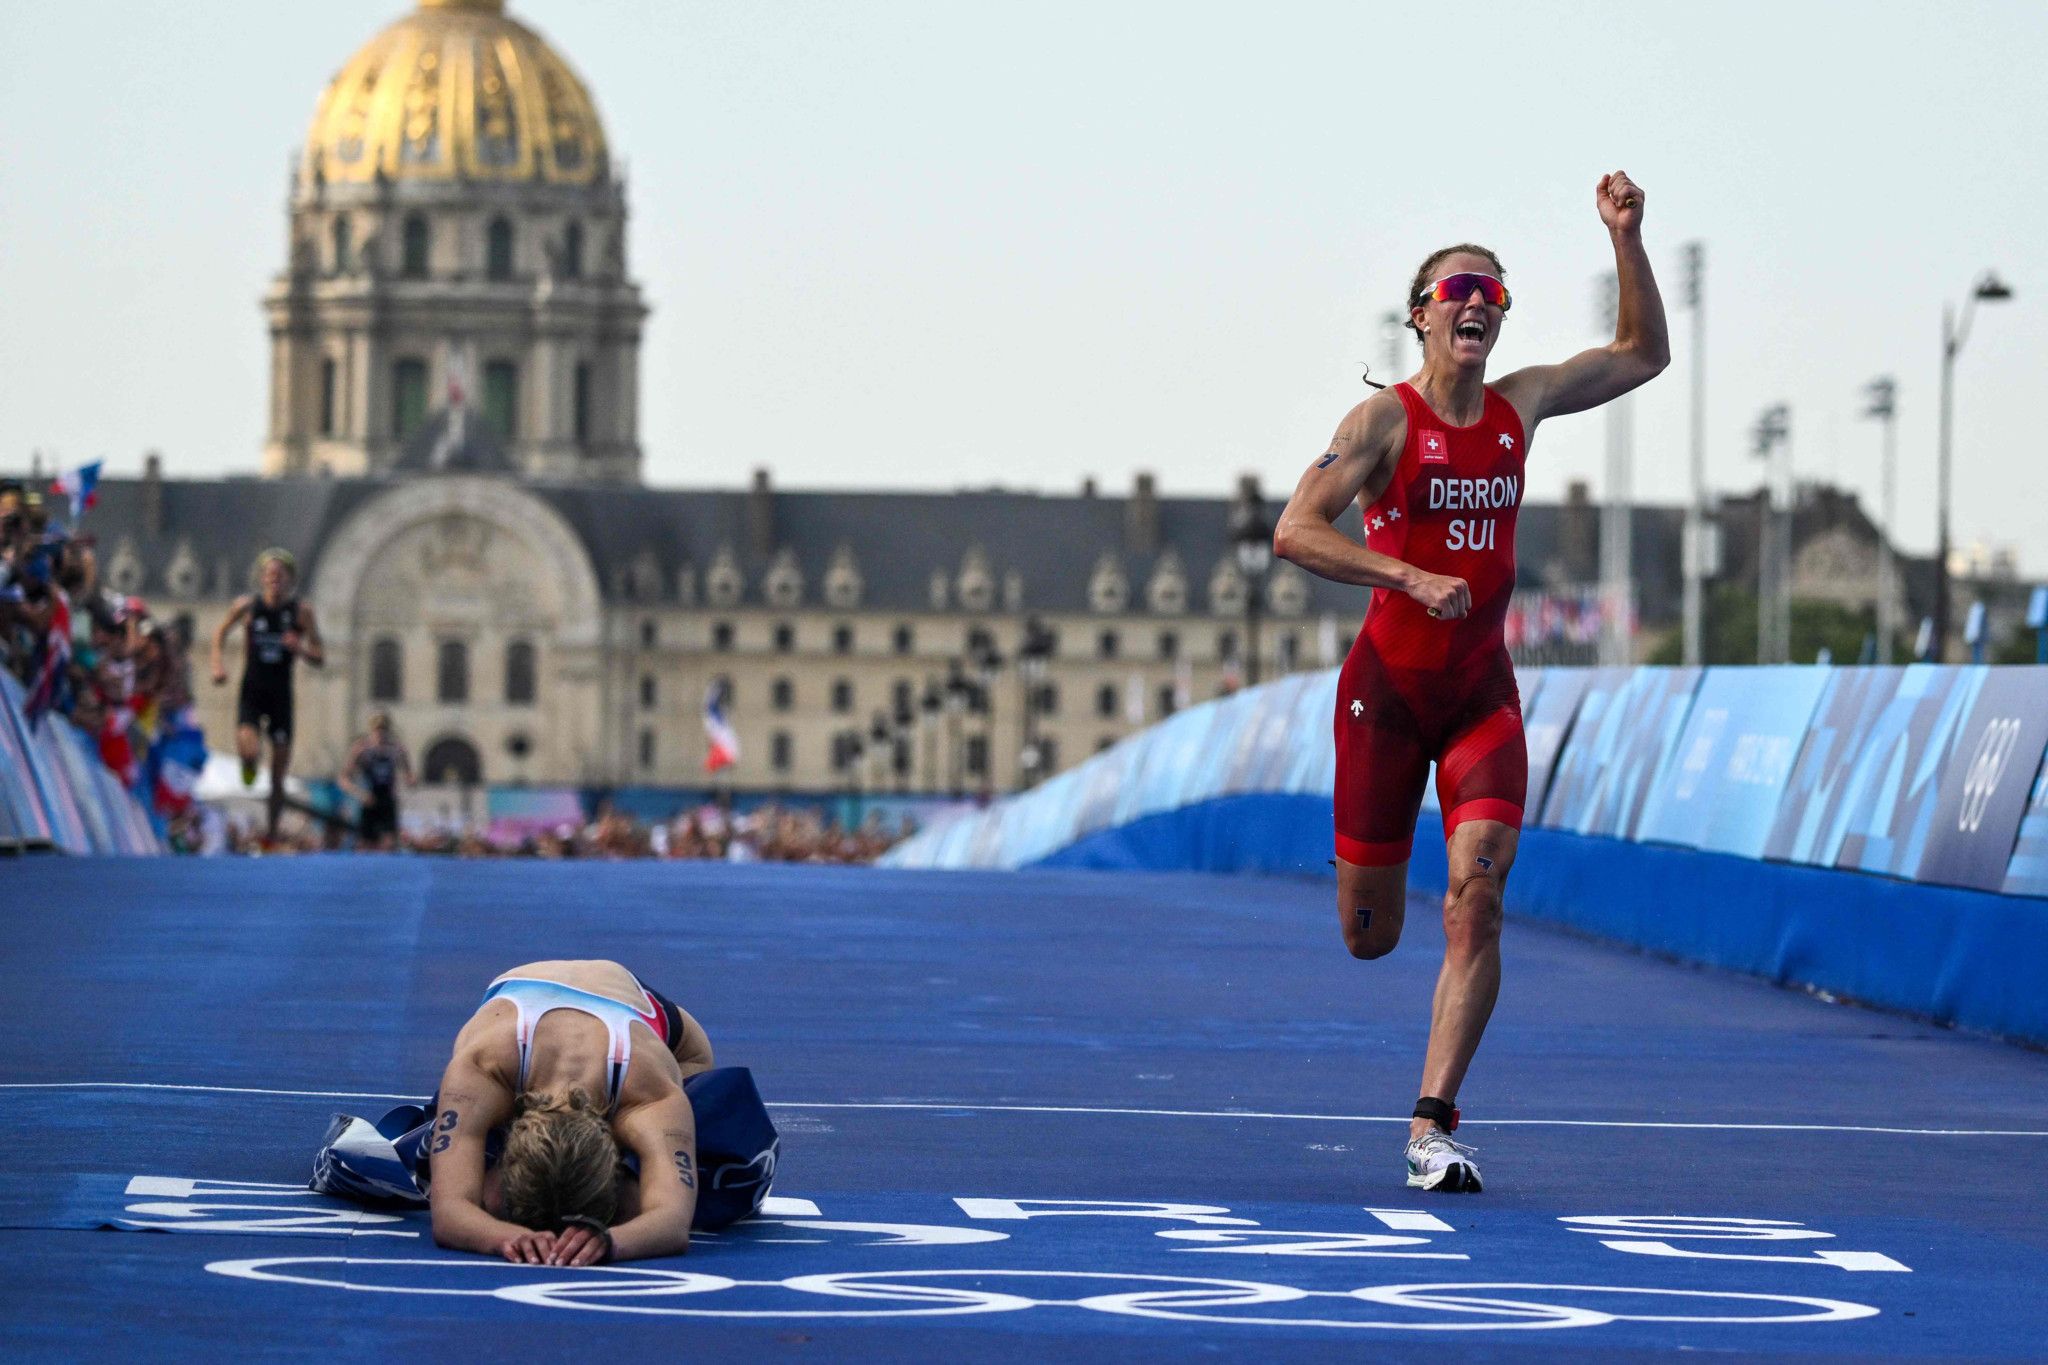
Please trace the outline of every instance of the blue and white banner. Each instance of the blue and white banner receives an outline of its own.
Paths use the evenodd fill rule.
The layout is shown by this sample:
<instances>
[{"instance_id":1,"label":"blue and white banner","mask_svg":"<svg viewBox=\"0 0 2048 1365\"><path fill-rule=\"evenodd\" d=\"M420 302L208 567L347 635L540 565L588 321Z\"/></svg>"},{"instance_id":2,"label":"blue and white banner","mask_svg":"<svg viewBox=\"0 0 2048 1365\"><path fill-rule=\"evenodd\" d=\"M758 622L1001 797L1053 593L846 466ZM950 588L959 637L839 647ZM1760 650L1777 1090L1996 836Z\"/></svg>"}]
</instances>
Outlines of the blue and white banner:
<instances>
[{"instance_id":1,"label":"blue and white banner","mask_svg":"<svg viewBox=\"0 0 2048 1365\"><path fill-rule=\"evenodd\" d=\"M1590 683L1543 808L1542 825L1585 834L1631 839L1653 778L1676 743L1701 674L1700 668L1600 668Z\"/></svg>"},{"instance_id":2,"label":"blue and white banner","mask_svg":"<svg viewBox=\"0 0 2048 1365\"><path fill-rule=\"evenodd\" d=\"M2048 757L2044 759L2032 786L2031 795L2022 819L2013 851L2001 889L2008 894L2048 897Z\"/></svg>"},{"instance_id":3,"label":"blue and white banner","mask_svg":"<svg viewBox=\"0 0 2048 1365\"><path fill-rule=\"evenodd\" d=\"M1766 848L1766 856L1910 878L1921 864L1940 794L1939 780L1987 674L1985 667L1918 664L1900 668L1834 670Z\"/></svg>"},{"instance_id":4,"label":"blue and white banner","mask_svg":"<svg viewBox=\"0 0 2048 1365\"><path fill-rule=\"evenodd\" d=\"M1971 710L1936 779L1938 792L1922 854L1911 875L1922 883L1999 890L2004 883L2034 772L2040 768L2044 746L2048 746L2048 667L2005 667L1988 669Z\"/></svg>"},{"instance_id":5,"label":"blue and white banner","mask_svg":"<svg viewBox=\"0 0 2048 1365\"><path fill-rule=\"evenodd\" d=\"M1679 740L1653 784L1634 837L1645 842L1662 842L1756 858L1761 856L1829 674L1824 667L1711 668L1702 681Z\"/></svg>"}]
</instances>

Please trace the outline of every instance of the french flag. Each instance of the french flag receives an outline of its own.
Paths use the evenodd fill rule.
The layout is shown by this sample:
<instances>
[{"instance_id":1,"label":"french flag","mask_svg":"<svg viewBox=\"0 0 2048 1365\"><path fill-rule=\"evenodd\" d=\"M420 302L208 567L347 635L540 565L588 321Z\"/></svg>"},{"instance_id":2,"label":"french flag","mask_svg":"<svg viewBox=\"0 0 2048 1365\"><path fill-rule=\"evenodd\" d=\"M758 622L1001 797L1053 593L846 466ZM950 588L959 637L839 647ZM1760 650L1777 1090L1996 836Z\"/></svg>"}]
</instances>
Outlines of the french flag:
<instances>
[{"instance_id":1,"label":"french flag","mask_svg":"<svg viewBox=\"0 0 2048 1365\"><path fill-rule=\"evenodd\" d=\"M190 807L194 789L208 757L204 737L188 709L175 717L166 731L151 748L147 765L151 772L151 797L157 813L166 817L178 815Z\"/></svg>"},{"instance_id":2,"label":"french flag","mask_svg":"<svg viewBox=\"0 0 2048 1365\"><path fill-rule=\"evenodd\" d=\"M705 772L715 773L736 763L740 756L739 739L728 718L729 684L722 679L714 681L706 695L703 722L708 746L705 762Z\"/></svg>"},{"instance_id":3,"label":"french flag","mask_svg":"<svg viewBox=\"0 0 2048 1365\"><path fill-rule=\"evenodd\" d=\"M77 520L85 510L95 505L97 500L97 486L104 461L96 461L61 474L51 485L51 493L67 496L70 502L72 520Z\"/></svg>"}]
</instances>

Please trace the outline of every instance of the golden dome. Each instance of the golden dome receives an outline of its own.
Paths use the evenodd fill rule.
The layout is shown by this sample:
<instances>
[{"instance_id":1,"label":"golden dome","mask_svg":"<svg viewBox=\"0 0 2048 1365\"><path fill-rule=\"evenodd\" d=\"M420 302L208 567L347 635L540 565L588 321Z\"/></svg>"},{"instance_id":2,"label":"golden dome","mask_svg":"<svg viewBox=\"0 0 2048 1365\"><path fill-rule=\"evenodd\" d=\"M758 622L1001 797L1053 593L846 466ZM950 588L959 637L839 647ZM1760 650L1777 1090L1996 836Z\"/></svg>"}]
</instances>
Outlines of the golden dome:
<instances>
[{"instance_id":1,"label":"golden dome","mask_svg":"<svg viewBox=\"0 0 2048 1365\"><path fill-rule=\"evenodd\" d=\"M303 158L303 175L332 182L369 182L381 174L393 180L529 182L578 185L595 183L605 175L605 137L592 99L572 69L539 35L504 14L504 0L420 0L420 9L377 34L348 61L321 96Z\"/></svg>"}]
</instances>

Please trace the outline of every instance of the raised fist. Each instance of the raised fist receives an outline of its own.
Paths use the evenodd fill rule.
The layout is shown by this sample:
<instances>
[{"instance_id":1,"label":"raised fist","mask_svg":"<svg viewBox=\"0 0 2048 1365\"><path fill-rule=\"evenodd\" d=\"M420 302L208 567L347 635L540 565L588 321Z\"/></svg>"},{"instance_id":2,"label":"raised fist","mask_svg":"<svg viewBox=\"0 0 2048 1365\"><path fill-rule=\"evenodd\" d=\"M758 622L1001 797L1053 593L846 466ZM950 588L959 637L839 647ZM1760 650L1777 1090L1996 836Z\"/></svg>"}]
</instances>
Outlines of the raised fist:
<instances>
[{"instance_id":1,"label":"raised fist","mask_svg":"<svg viewBox=\"0 0 2048 1365\"><path fill-rule=\"evenodd\" d=\"M1612 231L1633 231L1639 228L1642 220L1645 197L1644 192L1622 171L1618 170L1600 178L1596 193L1596 204L1602 221Z\"/></svg>"}]
</instances>

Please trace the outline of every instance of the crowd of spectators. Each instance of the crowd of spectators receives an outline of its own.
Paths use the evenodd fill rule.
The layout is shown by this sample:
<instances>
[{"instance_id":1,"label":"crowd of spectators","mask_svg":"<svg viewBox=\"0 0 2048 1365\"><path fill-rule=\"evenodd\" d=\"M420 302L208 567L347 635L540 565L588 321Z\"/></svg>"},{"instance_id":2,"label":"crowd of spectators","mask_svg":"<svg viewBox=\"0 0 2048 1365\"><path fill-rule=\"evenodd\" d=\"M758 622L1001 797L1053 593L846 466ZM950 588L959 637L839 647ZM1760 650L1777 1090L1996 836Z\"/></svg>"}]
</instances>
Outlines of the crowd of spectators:
<instances>
[{"instance_id":1,"label":"crowd of spectators","mask_svg":"<svg viewBox=\"0 0 2048 1365\"><path fill-rule=\"evenodd\" d=\"M399 848L412 854L480 858L523 857L545 859L686 859L736 862L869 863L915 830L907 818L894 828L878 811L853 828L811 809L770 805L736 814L715 803L686 810L665 821L645 822L602 802L594 817L581 823L564 822L521 829L496 829L430 820L408 820L400 833ZM340 850L351 844L344 829L308 819L286 825L277 841L261 840L261 827L253 813L228 812L203 833L203 840L192 852L295 853Z\"/></svg>"},{"instance_id":2,"label":"crowd of spectators","mask_svg":"<svg viewBox=\"0 0 2048 1365\"><path fill-rule=\"evenodd\" d=\"M54 713L84 731L109 769L168 820L187 814L190 805L174 782L159 795L145 779L145 767L160 740L187 731L192 698L189 663L190 623L157 621L142 599L103 586L93 539L67 528L50 504L19 482L0 480L0 665L22 685L27 719Z\"/></svg>"},{"instance_id":3,"label":"crowd of spectators","mask_svg":"<svg viewBox=\"0 0 2048 1365\"><path fill-rule=\"evenodd\" d=\"M22 686L26 718L59 717L81 730L109 769L152 811L171 850L194 853L282 853L342 850L355 844L342 827L306 818L267 840L255 816L232 803L211 807L190 798L206 750L193 718L189 618L160 623L141 598L117 593L101 583L94 540L65 526L54 505L16 481L0 481L0 666ZM737 814L716 803L682 811L666 821L645 822L604 802L588 821L482 828L412 819L400 830L399 847L414 854L475 857L711 859L738 862L868 863L913 831L907 819L895 830L876 812L854 828L811 809L770 805Z\"/></svg>"}]
</instances>

